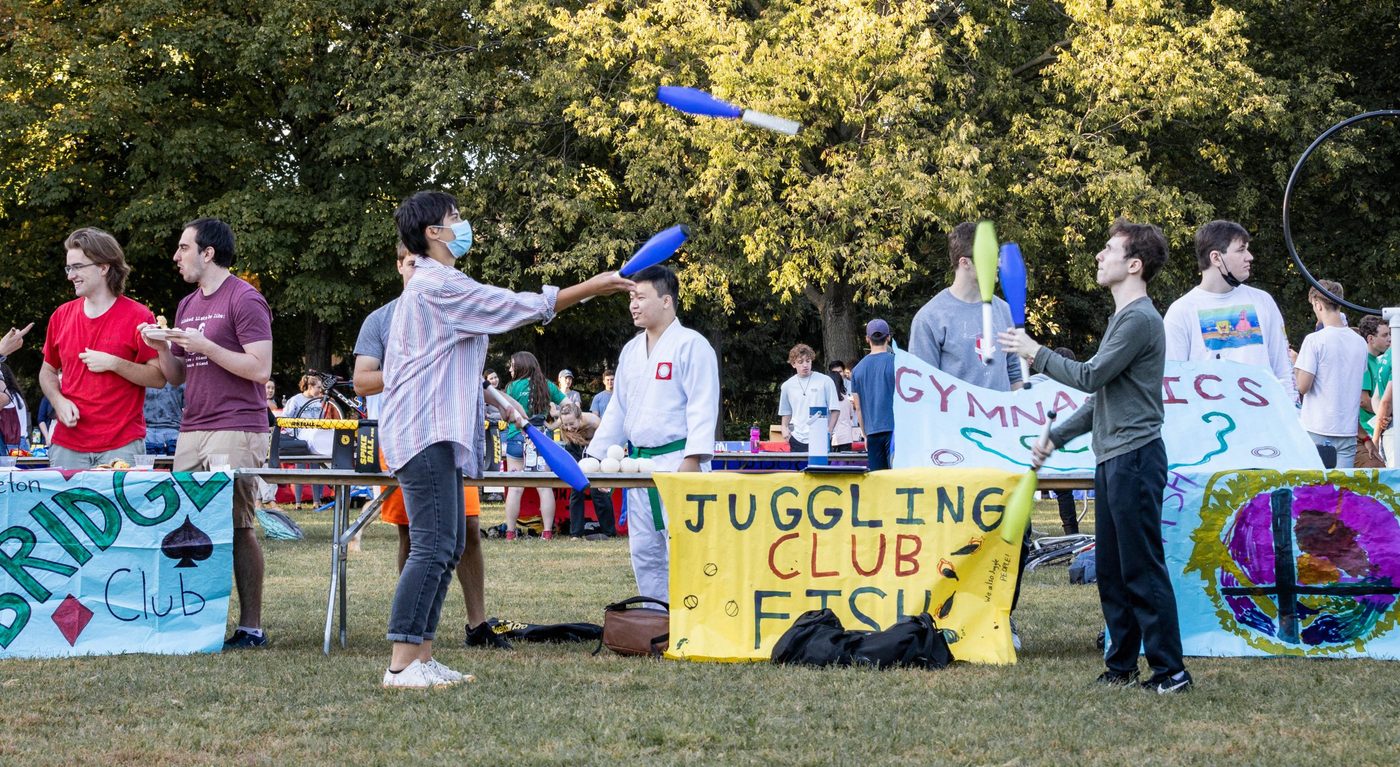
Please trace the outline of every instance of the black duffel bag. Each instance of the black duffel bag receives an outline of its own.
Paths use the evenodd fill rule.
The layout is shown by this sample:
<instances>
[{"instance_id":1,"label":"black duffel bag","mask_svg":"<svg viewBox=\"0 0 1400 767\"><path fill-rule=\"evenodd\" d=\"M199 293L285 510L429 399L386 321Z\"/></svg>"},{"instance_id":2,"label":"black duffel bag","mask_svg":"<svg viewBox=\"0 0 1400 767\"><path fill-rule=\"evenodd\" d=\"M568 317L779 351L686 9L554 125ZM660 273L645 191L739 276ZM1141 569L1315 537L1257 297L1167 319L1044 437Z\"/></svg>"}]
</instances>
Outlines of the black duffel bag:
<instances>
[{"instance_id":1,"label":"black duffel bag","mask_svg":"<svg viewBox=\"0 0 1400 767\"><path fill-rule=\"evenodd\" d=\"M773 663L818 666L868 666L878 668L905 667L940 669L951 663L953 659L942 631L938 629L929 613L904 618L885 631L846 631L837 616L829 609L805 612L780 638L773 649L772 658Z\"/></svg>"}]
</instances>

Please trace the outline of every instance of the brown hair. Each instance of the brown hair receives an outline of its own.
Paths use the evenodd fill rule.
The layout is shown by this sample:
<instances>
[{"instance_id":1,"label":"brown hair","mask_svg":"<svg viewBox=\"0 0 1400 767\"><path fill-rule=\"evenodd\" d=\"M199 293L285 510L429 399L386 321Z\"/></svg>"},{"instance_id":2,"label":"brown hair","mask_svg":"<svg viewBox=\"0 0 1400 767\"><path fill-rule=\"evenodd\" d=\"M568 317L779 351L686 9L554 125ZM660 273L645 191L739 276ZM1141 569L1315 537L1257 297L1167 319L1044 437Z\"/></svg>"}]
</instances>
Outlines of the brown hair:
<instances>
[{"instance_id":1,"label":"brown hair","mask_svg":"<svg viewBox=\"0 0 1400 767\"><path fill-rule=\"evenodd\" d=\"M976 232L976 224L969 222L962 222L950 231L947 238L949 251L950 265L953 270L957 270L960 259L965 258L971 259L973 255L972 250Z\"/></svg>"},{"instance_id":2,"label":"brown hair","mask_svg":"<svg viewBox=\"0 0 1400 767\"><path fill-rule=\"evenodd\" d=\"M304 394L310 386L314 384L320 386L324 386L319 376L307 373L300 378L298 385L299 390Z\"/></svg>"},{"instance_id":3,"label":"brown hair","mask_svg":"<svg viewBox=\"0 0 1400 767\"><path fill-rule=\"evenodd\" d=\"M108 266L106 281L109 288L115 295L123 295L126 281L131 269L126 262L121 247L110 233L96 228L86 227L75 230L64 241L65 250L80 249L93 264Z\"/></svg>"},{"instance_id":4,"label":"brown hair","mask_svg":"<svg viewBox=\"0 0 1400 767\"><path fill-rule=\"evenodd\" d=\"M1154 225L1133 223L1121 217L1113 223L1109 233L1109 239L1119 236L1126 236L1125 258L1141 260L1143 266L1142 276L1145 283L1150 283L1166 262L1167 258L1167 242L1161 230Z\"/></svg>"},{"instance_id":5,"label":"brown hair","mask_svg":"<svg viewBox=\"0 0 1400 767\"><path fill-rule=\"evenodd\" d=\"M1360 320L1357 330L1363 338L1368 340L1378 333L1379 329L1384 323L1383 318L1373 315L1367 315Z\"/></svg>"},{"instance_id":6,"label":"brown hair","mask_svg":"<svg viewBox=\"0 0 1400 767\"><path fill-rule=\"evenodd\" d=\"M809 346L804 343L800 343L791 348L788 357L789 364L796 364L801 358L806 357L815 360L816 356L815 351Z\"/></svg>"},{"instance_id":7,"label":"brown hair","mask_svg":"<svg viewBox=\"0 0 1400 767\"><path fill-rule=\"evenodd\" d=\"M1247 230L1241 224L1224 220L1214 220L1200 227L1195 234L1194 240L1198 263L1198 271L1203 273L1211 267L1210 252L1225 253L1237 239L1248 245L1251 239Z\"/></svg>"},{"instance_id":8,"label":"brown hair","mask_svg":"<svg viewBox=\"0 0 1400 767\"><path fill-rule=\"evenodd\" d=\"M549 413L551 400L548 382L536 357L528 351L519 351L512 355L509 362L514 380L528 380L528 416Z\"/></svg>"},{"instance_id":9,"label":"brown hair","mask_svg":"<svg viewBox=\"0 0 1400 767\"><path fill-rule=\"evenodd\" d=\"M1310 301L1315 299L1320 301L1328 308L1332 310L1339 310L1341 306L1314 287L1310 287L1308 295ZM1338 282L1330 280L1318 280L1317 285L1326 290L1339 299L1345 299L1343 286Z\"/></svg>"}]
</instances>

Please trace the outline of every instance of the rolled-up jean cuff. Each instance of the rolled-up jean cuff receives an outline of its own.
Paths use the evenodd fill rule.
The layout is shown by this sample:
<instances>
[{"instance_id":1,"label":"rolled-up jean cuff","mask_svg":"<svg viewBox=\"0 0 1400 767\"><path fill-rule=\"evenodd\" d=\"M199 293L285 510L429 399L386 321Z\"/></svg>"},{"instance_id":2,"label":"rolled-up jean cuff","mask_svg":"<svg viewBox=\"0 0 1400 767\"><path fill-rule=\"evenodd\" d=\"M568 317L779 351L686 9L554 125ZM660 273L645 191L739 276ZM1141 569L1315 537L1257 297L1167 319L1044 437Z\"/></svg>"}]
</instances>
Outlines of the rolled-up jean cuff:
<instances>
[{"instance_id":1,"label":"rolled-up jean cuff","mask_svg":"<svg viewBox=\"0 0 1400 767\"><path fill-rule=\"evenodd\" d=\"M411 644L420 645L425 641L425 637L418 637L402 634L387 633L386 636L387 641Z\"/></svg>"}]
</instances>

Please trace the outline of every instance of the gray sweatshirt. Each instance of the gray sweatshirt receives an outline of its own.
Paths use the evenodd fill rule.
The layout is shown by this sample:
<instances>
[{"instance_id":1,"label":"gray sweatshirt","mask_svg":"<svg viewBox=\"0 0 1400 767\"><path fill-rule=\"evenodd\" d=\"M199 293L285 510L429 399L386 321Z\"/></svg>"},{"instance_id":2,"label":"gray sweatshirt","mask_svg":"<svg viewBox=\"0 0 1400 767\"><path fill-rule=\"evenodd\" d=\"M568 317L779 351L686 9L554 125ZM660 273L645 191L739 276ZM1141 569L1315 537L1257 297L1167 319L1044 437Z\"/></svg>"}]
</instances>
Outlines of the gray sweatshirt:
<instances>
[{"instance_id":1,"label":"gray sweatshirt","mask_svg":"<svg viewBox=\"0 0 1400 767\"><path fill-rule=\"evenodd\" d=\"M1071 415L1052 430L1051 439L1057 447L1092 429L1092 444L1098 464L1129 452L1160 438L1163 417L1162 384L1165 360L1165 336L1162 318L1147 296L1125 306L1111 318L1096 354L1085 362L1071 361L1042 346L1032 363L1034 369L1063 384L1091 393L1091 397Z\"/></svg>"},{"instance_id":2,"label":"gray sweatshirt","mask_svg":"<svg viewBox=\"0 0 1400 767\"><path fill-rule=\"evenodd\" d=\"M977 386L1005 392L1021 380L1019 363L1014 356L998 349L992 364L985 363L977 356L976 343L982 332L982 302L965 302L953 295L950 289L944 289L921 308L912 322L908 351L937 369ZM1012 320L1008 304L999 297L993 297L993 336L1012 327Z\"/></svg>"}]
</instances>

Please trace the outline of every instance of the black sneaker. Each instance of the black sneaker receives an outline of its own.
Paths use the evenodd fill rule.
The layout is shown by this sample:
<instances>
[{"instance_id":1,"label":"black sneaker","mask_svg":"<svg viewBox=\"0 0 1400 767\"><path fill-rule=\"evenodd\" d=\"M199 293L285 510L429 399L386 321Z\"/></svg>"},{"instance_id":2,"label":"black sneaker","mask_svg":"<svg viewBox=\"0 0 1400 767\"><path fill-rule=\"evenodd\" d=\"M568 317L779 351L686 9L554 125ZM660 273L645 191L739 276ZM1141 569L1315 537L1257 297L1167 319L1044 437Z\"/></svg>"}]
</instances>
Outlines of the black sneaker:
<instances>
[{"instance_id":1,"label":"black sneaker","mask_svg":"<svg viewBox=\"0 0 1400 767\"><path fill-rule=\"evenodd\" d=\"M1173 675L1166 677L1155 676L1142 684L1143 689L1160 694L1177 694L1189 691L1193 686L1193 680L1189 672L1182 670Z\"/></svg>"},{"instance_id":2,"label":"black sneaker","mask_svg":"<svg viewBox=\"0 0 1400 767\"><path fill-rule=\"evenodd\" d=\"M1106 670L1097 677L1095 683L1100 685L1120 687L1125 687L1137 684L1139 679L1139 672L1136 670L1126 673L1110 670Z\"/></svg>"},{"instance_id":3,"label":"black sneaker","mask_svg":"<svg viewBox=\"0 0 1400 767\"><path fill-rule=\"evenodd\" d=\"M231 650L266 647L270 641L266 631L259 635L254 635L242 629L237 629L232 636L225 640L222 650Z\"/></svg>"},{"instance_id":4,"label":"black sneaker","mask_svg":"<svg viewBox=\"0 0 1400 767\"><path fill-rule=\"evenodd\" d=\"M509 650L513 649L511 643L502 636L496 633L488 622L483 622L475 628L468 626L466 628L467 634L465 642L466 647L485 647L493 649Z\"/></svg>"}]
</instances>

